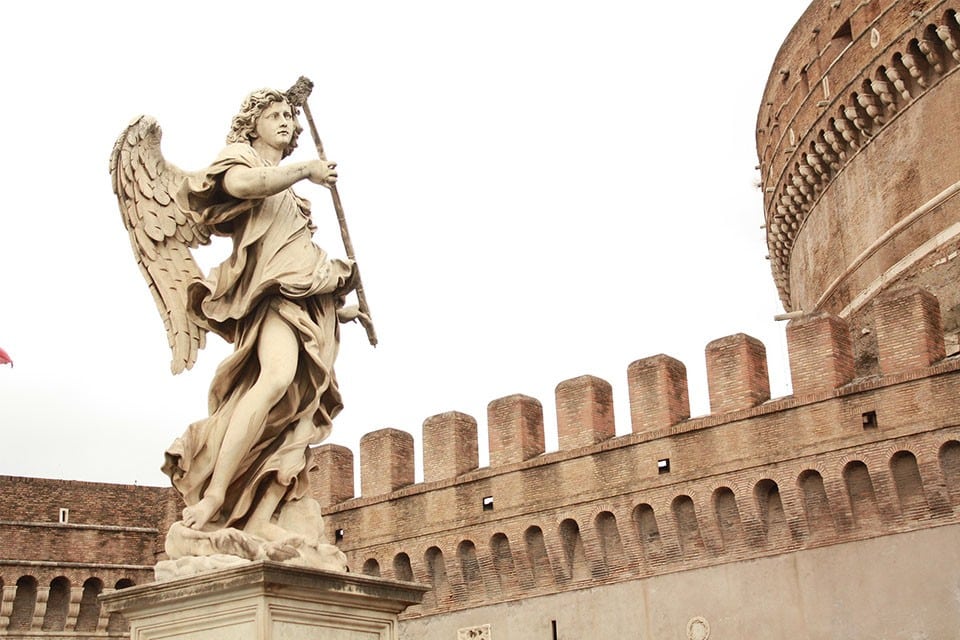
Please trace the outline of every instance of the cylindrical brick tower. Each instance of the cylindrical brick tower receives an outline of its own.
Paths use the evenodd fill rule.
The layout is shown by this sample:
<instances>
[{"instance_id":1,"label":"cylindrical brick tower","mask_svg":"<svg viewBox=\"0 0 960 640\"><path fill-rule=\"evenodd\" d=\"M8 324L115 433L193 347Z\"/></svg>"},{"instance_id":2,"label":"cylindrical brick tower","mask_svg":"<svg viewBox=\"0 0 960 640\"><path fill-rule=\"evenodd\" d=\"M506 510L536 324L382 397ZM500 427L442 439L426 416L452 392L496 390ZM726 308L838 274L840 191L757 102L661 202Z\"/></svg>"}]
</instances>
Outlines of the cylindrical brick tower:
<instances>
[{"instance_id":1,"label":"cylindrical brick tower","mask_svg":"<svg viewBox=\"0 0 960 640\"><path fill-rule=\"evenodd\" d=\"M949 352L955 352L960 318L960 128L960 0L814 0L787 36L773 64L758 116L757 137L771 268L785 310L809 313L824 311L846 318L853 328L860 375L876 371L872 308L878 295L889 289L916 284L939 296Z\"/></svg>"}]
</instances>

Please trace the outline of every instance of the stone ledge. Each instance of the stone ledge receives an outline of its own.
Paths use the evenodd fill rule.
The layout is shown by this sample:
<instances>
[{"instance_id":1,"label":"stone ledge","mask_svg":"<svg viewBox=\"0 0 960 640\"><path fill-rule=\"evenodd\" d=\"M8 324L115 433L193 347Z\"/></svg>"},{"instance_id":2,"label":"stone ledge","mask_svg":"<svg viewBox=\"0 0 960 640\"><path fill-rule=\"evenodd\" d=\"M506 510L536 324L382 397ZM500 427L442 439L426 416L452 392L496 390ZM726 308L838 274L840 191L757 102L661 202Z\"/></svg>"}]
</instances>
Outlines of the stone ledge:
<instances>
[{"instance_id":1,"label":"stone ledge","mask_svg":"<svg viewBox=\"0 0 960 640\"><path fill-rule=\"evenodd\" d=\"M95 530L99 531L118 532L146 533L159 534L159 529L148 527L136 527L109 525L85 524L71 523L37 522L0 520L0 526L11 526L35 528L66 529Z\"/></svg>"},{"instance_id":2,"label":"stone ledge","mask_svg":"<svg viewBox=\"0 0 960 640\"><path fill-rule=\"evenodd\" d=\"M107 611L131 611L170 605L179 602L193 601L200 597L245 592L266 594L291 593L318 593L329 599L354 598L395 603L386 607L401 610L412 604L418 604L429 587L414 583L375 578L358 574L327 571L295 567L272 561L259 561L245 565L169 581L157 582L131 587L101 596L101 600Z\"/></svg>"},{"instance_id":3,"label":"stone ledge","mask_svg":"<svg viewBox=\"0 0 960 640\"><path fill-rule=\"evenodd\" d=\"M428 586L345 573L293 567L268 560L184 578L132 587L99 596L105 611L121 613L130 623L130 639L135 640L225 640L240 637L256 639L323 637L329 640L353 640L359 637L381 640L397 640L397 615L411 605L420 603Z\"/></svg>"}]
</instances>

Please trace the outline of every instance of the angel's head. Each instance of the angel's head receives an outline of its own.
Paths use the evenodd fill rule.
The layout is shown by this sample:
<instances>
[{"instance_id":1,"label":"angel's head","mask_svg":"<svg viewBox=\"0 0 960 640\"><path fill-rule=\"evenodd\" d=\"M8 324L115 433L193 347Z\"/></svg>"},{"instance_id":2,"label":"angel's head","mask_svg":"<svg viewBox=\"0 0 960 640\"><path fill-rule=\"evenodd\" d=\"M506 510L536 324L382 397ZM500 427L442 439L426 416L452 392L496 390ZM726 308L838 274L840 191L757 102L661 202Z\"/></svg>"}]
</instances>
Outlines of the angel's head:
<instances>
[{"instance_id":1,"label":"angel's head","mask_svg":"<svg viewBox=\"0 0 960 640\"><path fill-rule=\"evenodd\" d=\"M278 102L286 103L287 101L283 93L272 89L260 89L249 94L243 102L240 110L233 118L230 131L227 137L227 143L242 143L251 144L256 137L256 124L262 113L272 104ZM298 138L303 129L298 120L294 119L295 129L289 143L282 153L283 157L290 155L296 147Z\"/></svg>"}]
</instances>

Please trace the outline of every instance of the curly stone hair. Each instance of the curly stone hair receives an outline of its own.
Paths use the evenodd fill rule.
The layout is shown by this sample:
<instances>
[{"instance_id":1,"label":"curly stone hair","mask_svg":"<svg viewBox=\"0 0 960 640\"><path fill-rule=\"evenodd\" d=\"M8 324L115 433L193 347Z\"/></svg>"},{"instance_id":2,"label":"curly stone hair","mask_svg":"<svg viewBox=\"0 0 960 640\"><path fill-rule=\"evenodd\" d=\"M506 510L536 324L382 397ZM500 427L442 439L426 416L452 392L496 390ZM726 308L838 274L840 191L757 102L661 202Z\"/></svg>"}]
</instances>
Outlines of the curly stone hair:
<instances>
[{"instance_id":1,"label":"curly stone hair","mask_svg":"<svg viewBox=\"0 0 960 640\"><path fill-rule=\"evenodd\" d=\"M243 102L239 111L232 119L230 131L226 139L227 143L240 143L251 144L255 137L256 122L265 109L275 102L289 102L284 94L272 89L260 89L250 93ZM282 158L290 155L296 147L298 138L303 129L298 120L295 119L294 131L290 142L283 151ZM299 109L291 105L295 116L299 114Z\"/></svg>"}]
</instances>

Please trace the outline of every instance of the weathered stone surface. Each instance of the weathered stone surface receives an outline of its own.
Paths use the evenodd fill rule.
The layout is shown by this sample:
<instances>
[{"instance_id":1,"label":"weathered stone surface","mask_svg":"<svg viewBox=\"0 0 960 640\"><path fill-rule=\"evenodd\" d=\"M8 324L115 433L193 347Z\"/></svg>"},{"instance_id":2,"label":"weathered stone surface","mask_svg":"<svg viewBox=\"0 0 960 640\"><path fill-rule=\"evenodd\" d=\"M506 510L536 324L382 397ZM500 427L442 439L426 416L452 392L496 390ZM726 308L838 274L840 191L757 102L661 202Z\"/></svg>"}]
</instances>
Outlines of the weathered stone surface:
<instances>
[{"instance_id":1,"label":"weathered stone surface","mask_svg":"<svg viewBox=\"0 0 960 640\"><path fill-rule=\"evenodd\" d=\"M412 604L418 603L427 587L337 572L311 570L268 562L258 562L236 567L220 569L204 575L129 588L101 597L106 611L120 613L129 622L131 640L167 639L172 640L232 640L239 638L262 640L320 637L336 640L397 640L397 614Z\"/></svg>"}]
</instances>

